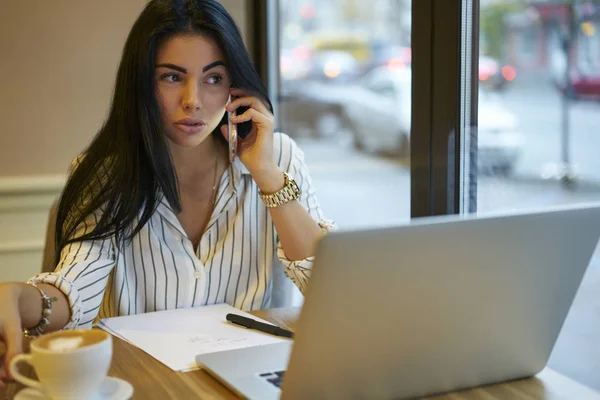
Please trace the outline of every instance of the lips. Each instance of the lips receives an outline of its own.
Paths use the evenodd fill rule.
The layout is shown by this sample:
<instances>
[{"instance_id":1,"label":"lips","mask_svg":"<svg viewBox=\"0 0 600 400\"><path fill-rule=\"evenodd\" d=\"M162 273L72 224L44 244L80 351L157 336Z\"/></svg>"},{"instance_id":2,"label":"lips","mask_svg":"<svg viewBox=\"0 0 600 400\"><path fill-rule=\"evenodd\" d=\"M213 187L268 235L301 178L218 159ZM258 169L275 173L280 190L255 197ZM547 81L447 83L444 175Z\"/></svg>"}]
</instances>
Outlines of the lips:
<instances>
[{"instance_id":1,"label":"lips","mask_svg":"<svg viewBox=\"0 0 600 400\"><path fill-rule=\"evenodd\" d=\"M185 133L196 133L202 131L206 125L206 123L200 119L196 118L184 118L174 123L175 127L179 130Z\"/></svg>"}]
</instances>

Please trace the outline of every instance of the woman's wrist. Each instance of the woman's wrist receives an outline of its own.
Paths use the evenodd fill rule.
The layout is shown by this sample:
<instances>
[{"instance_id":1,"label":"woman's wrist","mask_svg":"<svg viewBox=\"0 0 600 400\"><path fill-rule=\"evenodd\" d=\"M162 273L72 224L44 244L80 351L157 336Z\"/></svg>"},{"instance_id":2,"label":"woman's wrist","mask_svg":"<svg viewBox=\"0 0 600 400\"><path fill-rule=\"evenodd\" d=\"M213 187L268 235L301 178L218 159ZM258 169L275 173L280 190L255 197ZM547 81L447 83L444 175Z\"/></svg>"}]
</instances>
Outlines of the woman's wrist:
<instances>
[{"instance_id":1,"label":"woman's wrist","mask_svg":"<svg viewBox=\"0 0 600 400\"><path fill-rule=\"evenodd\" d=\"M20 313L23 328L30 328L36 326L40 321L42 313L42 300L38 290L34 287L25 283L18 283L16 287L18 297L19 315Z\"/></svg>"},{"instance_id":2,"label":"woman's wrist","mask_svg":"<svg viewBox=\"0 0 600 400\"><path fill-rule=\"evenodd\" d=\"M284 187L285 183L285 178L282 170L275 164L267 168L257 171L249 171L256 183L261 193L268 194L274 193L278 191Z\"/></svg>"},{"instance_id":3,"label":"woman's wrist","mask_svg":"<svg viewBox=\"0 0 600 400\"><path fill-rule=\"evenodd\" d=\"M26 283L21 283L19 288L20 292L19 299L19 312L21 316L22 326L24 329L36 327L44 317L48 317L50 323L44 327L44 332L49 332L62 329L67 325L71 316L67 297L57 288L53 284L37 283L39 290L35 287ZM44 316L44 299L40 292L40 290L46 294L51 299L52 307L51 315Z\"/></svg>"}]
</instances>

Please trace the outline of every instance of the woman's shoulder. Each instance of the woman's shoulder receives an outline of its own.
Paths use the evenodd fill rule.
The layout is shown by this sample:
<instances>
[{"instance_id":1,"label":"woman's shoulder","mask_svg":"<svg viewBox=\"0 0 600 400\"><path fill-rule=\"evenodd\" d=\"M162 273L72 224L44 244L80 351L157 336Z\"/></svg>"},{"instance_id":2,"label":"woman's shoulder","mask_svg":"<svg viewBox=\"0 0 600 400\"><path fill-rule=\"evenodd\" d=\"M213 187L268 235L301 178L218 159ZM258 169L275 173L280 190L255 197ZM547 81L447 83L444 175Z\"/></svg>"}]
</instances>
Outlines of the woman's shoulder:
<instances>
[{"instance_id":1,"label":"woman's shoulder","mask_svg":"<svg viewBox=\"0 0 600 400\"><path fill-rule=\"evenodd\" d=\"M284 132L276 131L274 134L274 149L275 153L283 151L290 151L290 146L297 146L296 142L288 135Z\"/></svg>"},{"instance_id":2,"label":"woman's shoulder","mask_svg":"<svg viewBox=\"0 0 600 400\"><path fill-rule=\"evenodd\" d=\"M288 171L293 163L303 162L304 158L304 154L294 139L285 133L283 132L275 132L274 136L273 153L278 166Z\"/></svg>"}]
</instances>

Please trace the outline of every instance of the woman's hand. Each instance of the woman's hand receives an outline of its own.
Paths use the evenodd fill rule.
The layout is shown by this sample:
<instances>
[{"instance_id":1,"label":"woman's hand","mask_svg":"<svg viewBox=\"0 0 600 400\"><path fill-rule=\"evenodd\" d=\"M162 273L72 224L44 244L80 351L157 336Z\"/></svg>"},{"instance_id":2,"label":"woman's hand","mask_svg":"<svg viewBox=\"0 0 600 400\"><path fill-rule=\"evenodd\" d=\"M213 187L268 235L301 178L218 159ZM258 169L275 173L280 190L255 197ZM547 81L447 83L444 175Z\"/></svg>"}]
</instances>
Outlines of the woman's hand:
<instances>
[{"instance_id":1,"label":"woman's hand","mask_svg":"<svg viewBox=\"0 0 600 400\"><path fill-rule=\"evenodd\" d=\"M4 386L3 382L8 376L8 366L11 359L22 352L23 335L19 304L22 290L26 284L10 282L12 283L4 283L0 284L0 341L3 341L6 346L6 352L4 355L0 354L0 387Z\"/></svg>"},{"instance_id":2,"label":"woman's hand","mask_svg":"<svg viewBox=\"0 0 600 400\"><path fill-rule=\"evenodd\" d=\"M266 175L270 175L279 170L273 158L273 147L274 117L267 107L259 98L252 96L245 91L237 88L231 88L231 95L236 98L226 107L227 112L232 112L236 110L241 106L249 107L247 111L240 115L237 115L231 118L231 122L235 124L252 121L252 130L246 138L238 140L237 154L241 161L246 167L255 180ZM222 128L222 134L228 139L227 127L225 124Z\"/></svg>"}]
</instances>

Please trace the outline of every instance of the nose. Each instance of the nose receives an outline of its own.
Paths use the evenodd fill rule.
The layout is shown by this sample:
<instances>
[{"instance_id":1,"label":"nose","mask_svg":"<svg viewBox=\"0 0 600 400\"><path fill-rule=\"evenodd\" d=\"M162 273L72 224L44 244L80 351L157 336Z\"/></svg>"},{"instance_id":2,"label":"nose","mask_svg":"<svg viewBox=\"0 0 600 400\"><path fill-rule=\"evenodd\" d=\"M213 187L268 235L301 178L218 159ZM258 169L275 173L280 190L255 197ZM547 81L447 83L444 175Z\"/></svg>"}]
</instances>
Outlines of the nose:
<instances>
[{"instance_id":1,"label":"nose","mask_svg":"<svg viewBox=\"0 0 600 400\"><path fill-rule=\"evenodd\" d=\"M196 111L200 110L202 106L201 95L196 84L194 82L190 82L186 87L184 95L182 101L182 106L184 110L189 111Z\"/></svg>"}]
</instances>

